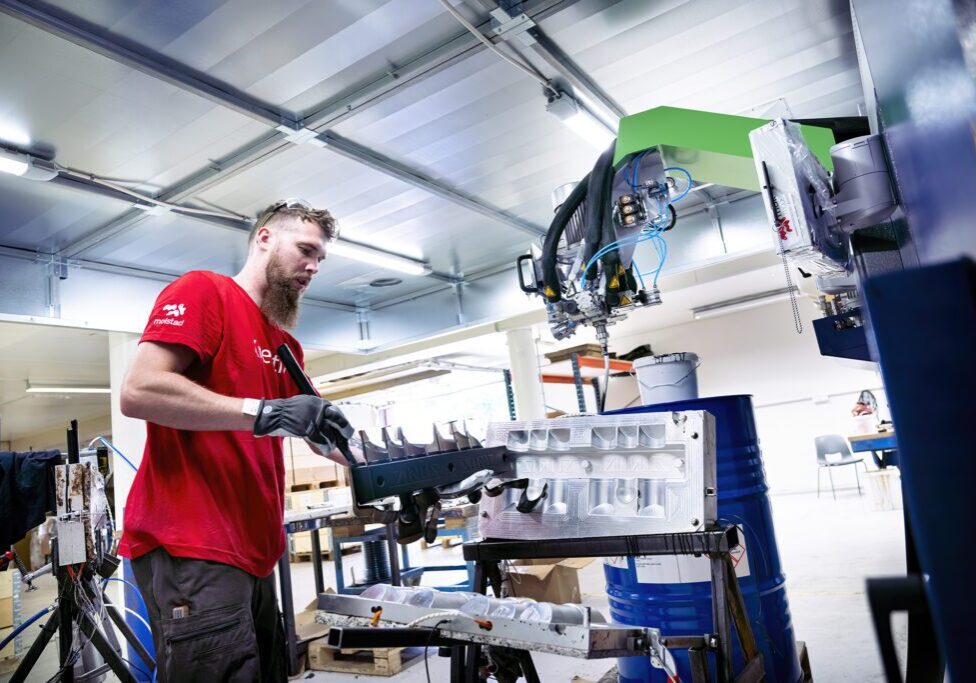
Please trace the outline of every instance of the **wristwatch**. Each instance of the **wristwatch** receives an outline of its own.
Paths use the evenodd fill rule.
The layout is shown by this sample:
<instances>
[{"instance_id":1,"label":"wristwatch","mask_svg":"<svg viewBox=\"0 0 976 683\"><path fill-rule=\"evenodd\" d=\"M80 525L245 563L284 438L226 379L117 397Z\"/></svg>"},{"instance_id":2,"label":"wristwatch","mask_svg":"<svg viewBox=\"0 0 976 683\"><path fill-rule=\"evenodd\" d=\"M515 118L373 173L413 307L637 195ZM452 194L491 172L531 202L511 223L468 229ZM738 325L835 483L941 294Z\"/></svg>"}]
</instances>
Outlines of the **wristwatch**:
<instances>
[{"instance_id":1,"label":"wristwatch","mask_svg":"<svg viewBox=\"0 0 976 683\"><path fill-rule=\"evenodd\" d=\"M261 409L263 401L259 399L247 398L243 399L242 414L257 417Z\"/></svg>"}]
</instances>

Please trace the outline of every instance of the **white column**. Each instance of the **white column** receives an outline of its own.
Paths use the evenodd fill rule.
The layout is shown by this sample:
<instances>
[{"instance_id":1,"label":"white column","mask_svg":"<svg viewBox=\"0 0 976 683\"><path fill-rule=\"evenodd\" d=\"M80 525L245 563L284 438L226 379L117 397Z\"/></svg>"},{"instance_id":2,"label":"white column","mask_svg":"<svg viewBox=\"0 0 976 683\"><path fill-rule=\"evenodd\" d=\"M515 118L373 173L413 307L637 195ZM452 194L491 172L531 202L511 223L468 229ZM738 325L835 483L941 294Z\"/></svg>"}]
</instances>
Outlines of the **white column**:
<instances>
[{"instance_id":1,"label":"white column","mask_svg":"<svg viewBox=\"0 0 976 683\"><path fill-rule=\"evenodd\" d=\"M121 332L109 332L109 348L111 401L112 443L138 468L142 458L146 437L146 430L144 421L123 416L120 407L121 386L124 376L138 347L139 335ZM121 528L123 524L124 506L136 472L113 451L112 456L112 467L114 474L114 492L116 516L116 525Z\"/></svg>"},{"instance_id":2,"label":"white column","mask_svg":"<svg viewBox=\"0 0 976 683\"><path fill-rule=\"evenodd\" d=\"M540 419L545 418L546 413L534 333L531 328L512 329L506 333L517 415L520 420Z\"/></svg>"}]
</instances>

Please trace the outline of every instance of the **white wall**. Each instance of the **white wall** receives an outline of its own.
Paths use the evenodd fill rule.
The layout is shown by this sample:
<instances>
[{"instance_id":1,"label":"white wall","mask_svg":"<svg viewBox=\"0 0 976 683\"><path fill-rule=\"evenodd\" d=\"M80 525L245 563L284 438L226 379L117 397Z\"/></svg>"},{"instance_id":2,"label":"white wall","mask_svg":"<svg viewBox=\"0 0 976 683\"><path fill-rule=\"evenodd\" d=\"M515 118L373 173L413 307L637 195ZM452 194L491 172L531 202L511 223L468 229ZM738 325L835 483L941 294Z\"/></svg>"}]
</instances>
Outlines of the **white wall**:
<instances>
[{"instance_id":1,"label":"white wall","mask_svg":"<svg viewBox=\"0 0 976 683\"><path fill-rule=\"evenodd\" d=\"M817 313L807 300L799 301L804 322L802 335L795 333L790 302L780 302L741 312L627 336L611 337L611 350L625 352L643 343L651 343L655 353L693 351L701 357L702 363L698 370L700 396L752 394L769 485L777 493L815 490L817 474L813 437L820 434L835 433L847 435L852 432L850 411L860 390L872 389L877 397L882 417L889 418L880 377L876 372L852 367L843 361L820 356L811 322ZM849 479L853 486L853 472L839 471L837 479L838 487Z\"/></svg>"}]
</instances>

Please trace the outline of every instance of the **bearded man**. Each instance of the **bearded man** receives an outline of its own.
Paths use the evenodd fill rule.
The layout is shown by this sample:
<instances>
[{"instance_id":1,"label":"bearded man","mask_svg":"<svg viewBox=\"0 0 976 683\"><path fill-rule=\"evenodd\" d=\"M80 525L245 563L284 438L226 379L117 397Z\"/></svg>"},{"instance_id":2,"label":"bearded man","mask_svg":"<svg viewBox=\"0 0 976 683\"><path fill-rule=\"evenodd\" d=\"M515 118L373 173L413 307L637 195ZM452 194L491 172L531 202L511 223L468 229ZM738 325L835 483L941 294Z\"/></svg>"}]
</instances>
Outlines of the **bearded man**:
<instances>
[{"instance_id":1,"label":"bearded man","mask_svg":"<svg viewBox=\"0 0 976 683\"><path fill-rule=\"evenodd\" d=\"M120 553L132 560L132 568L148 610L155 645L158 681L285 681L287 677L283 632L274 591L273 568L285 549L283 529L284 468L281 435L305 438L320 452L344 464L335 447L338 433L347 439L354 431L339 410L324 399L300 394L275 350L287 343L301 363L301 347L287 330L296 325L301 296L317 272L338 229L332 215L297 201L274 203L259 216L249 236L247 262L234 278L205 271L187 272L160 293L122 387L121 412L147 422L146 450L127 500Z\"/></svg>"}]
</instances>

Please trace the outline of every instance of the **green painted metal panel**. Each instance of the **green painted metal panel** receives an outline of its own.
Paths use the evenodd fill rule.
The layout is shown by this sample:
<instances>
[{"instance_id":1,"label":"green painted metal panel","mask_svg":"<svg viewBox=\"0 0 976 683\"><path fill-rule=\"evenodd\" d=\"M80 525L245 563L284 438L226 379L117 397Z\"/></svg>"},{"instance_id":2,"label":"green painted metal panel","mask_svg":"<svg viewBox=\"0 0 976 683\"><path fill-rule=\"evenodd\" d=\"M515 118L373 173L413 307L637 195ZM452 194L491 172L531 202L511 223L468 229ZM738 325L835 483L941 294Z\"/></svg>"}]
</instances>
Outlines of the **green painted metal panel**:
<instances>
[{"instance_id":1,"label":"green painted metal panel","mask_svg":"<svg viewBox=\"0 0 976 683\"><path fill-rule=\"evenodd\" d=\"M653 147L660 147L666 165L681 166L691 173L696 182L709 183L756 191L760 189L748 136L749 132L766 124L768 120L671 107L659 107L620 119L614 164L618 164L629 155ZM828 129L801 124L801 131L808 146L828 171L833 169L828 149L834 144L833 132Z\"/></svg>"}]
</instances>

